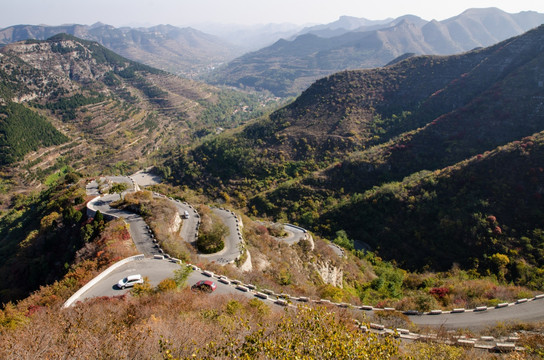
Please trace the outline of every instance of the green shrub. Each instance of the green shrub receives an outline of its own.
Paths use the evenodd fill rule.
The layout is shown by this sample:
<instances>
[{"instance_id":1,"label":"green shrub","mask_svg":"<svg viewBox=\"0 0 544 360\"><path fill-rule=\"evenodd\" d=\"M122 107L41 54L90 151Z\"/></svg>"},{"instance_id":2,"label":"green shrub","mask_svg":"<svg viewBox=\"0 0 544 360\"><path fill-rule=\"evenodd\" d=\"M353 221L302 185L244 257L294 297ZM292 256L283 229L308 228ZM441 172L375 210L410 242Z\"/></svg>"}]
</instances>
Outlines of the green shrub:
<instances>
[{"instance_id":1,"label":"green shrub","mask_svg":"<svg viewBox=\"0 0 544 360\"><path fill-rule=\"evenodd\" d=\"M215 253L220 251L224 248L225 244L223 238L227 235L229 231L226 225L221 222L214 222L212 226L210 231L201 231L196 242L197 248L199 251L205 254L210 254Z\"/></svg>"}]
</instances>

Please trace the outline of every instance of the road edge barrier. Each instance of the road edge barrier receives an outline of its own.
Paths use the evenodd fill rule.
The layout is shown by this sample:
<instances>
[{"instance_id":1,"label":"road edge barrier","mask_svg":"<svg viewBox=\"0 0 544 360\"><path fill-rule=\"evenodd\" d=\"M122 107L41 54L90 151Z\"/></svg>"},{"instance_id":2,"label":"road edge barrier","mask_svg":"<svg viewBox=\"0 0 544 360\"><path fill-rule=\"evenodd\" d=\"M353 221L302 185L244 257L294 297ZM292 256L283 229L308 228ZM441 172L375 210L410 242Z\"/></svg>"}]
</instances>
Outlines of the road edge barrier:
<instances>
[{"instance_id":1,"label":"road edge barrier","mask_svg":"<svg viewBox=\"0 0 544 360\"><path fill-rule=\"evenodd\" d=\"M119 261L109 267L91 280L70 297L63 305L62 308L69 308L75 302L87 291L112 272L118 268L130 262L144 259L145 257L142 253Z\"/></svg>"}]
</instances>

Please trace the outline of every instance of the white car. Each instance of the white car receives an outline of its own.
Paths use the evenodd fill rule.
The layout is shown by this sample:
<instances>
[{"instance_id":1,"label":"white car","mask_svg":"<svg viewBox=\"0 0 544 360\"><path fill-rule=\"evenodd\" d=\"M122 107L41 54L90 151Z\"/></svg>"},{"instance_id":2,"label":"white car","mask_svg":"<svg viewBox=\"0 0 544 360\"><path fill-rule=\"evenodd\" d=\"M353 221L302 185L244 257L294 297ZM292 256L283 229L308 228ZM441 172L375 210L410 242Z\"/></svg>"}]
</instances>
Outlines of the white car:
<instances>
[{"instance_id":1,"label":"white car","mask_svg":"<svg viewBox=\"0 0 544 360\"><path fill-rule=\"evenodd\" d=\"M188 219L189 217L189 212L188 211L184 211L183 217L184 219Z\"/></svg>"},{"instance_id":2,"label":"white car","mask_svg":"<svg viewBox=\"0 0 544 360\"><path fill-rule=\"evenodd\" d=\"M134 286L136 284L141 284L144 282L142 277L139 273L135 275L130 275L120 280L117 284L118 288L123 289Z\"/></svg>"}]
</instances>

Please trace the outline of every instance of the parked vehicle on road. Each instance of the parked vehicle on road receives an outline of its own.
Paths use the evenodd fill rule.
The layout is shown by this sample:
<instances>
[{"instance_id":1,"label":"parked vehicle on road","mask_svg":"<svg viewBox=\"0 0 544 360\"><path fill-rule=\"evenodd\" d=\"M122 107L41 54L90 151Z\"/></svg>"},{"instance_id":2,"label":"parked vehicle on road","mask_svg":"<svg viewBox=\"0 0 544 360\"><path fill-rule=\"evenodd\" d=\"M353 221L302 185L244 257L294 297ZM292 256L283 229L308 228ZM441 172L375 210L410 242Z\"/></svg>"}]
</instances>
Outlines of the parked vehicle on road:
<instances>
[{"instance_id":1,"label":"parked vehicle on road","mask_svg":"<svg viewBox=\"0 0 544 360\"><path fill-rule=\"evenodd\" d=\"M189 212L188 211L184 211L183 217L184 219L188 219L189 217Z\"/></svg>"},{"instance_id":2,"label":"parked vehicle on road","mask_svg":"<svg viewBox=\"0 0 544 360\"><path fill-rule=\"evenodd\" d=\"M141 284L144 282L142 276L143 275L137 274L133 275L130 275L120 280L117 284L118 288L123 289L134 286L136 284Z\"/></svg>"},{"instance_id":3,"label":"parked vehicle on road","mask_svg":"<svg viewBox=\"0 0 544 360\"><path fill-rule=\"evenodd\" d=\"M209 280L201 280L194 284L191 288L191 290L196 291L201 291L210 293L214 291L215 290L217 286L216 285L213 281Z\"/></svg>"}]
</instances>

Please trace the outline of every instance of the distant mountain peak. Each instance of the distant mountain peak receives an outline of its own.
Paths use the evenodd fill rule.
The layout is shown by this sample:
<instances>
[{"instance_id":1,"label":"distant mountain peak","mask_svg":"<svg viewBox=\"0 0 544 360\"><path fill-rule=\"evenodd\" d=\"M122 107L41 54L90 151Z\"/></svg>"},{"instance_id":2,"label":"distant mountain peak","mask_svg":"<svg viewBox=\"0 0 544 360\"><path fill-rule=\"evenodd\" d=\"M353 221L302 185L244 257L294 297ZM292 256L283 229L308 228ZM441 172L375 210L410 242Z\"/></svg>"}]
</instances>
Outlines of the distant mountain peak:
<instances>
[{"instance_id":1,"label":"distant mountain peak","mask_svg":"<svg viewBox=\"0 0 544 360\"><path fill-rule=\"evenodd\" d=\"M496 7L489 7L485 8L470 8L461 13L460 15L464 15L481 14L488 14L492 12L497 13L507 13L502 10Z\"/></svg>"},{"instance_id":2,"label":"distant mountain peak","mask_svg":"<svg viewBox=\"0 0 544 360\"><path fill-rule=\"evenodd\" d=\"M90 29L92 29L108 26L108 25L99 21L100 22L97 22L89 26Z\"/></svg>"}]
</instances>

